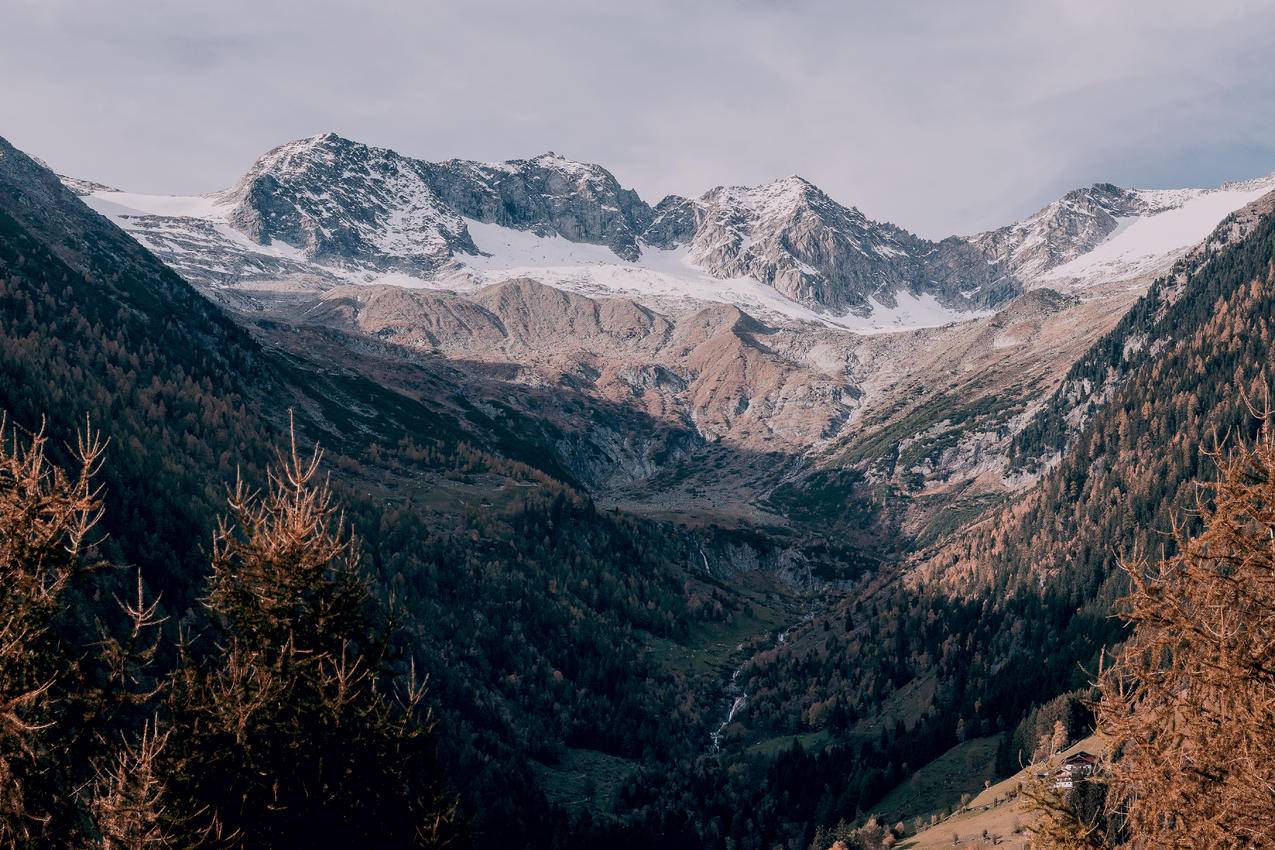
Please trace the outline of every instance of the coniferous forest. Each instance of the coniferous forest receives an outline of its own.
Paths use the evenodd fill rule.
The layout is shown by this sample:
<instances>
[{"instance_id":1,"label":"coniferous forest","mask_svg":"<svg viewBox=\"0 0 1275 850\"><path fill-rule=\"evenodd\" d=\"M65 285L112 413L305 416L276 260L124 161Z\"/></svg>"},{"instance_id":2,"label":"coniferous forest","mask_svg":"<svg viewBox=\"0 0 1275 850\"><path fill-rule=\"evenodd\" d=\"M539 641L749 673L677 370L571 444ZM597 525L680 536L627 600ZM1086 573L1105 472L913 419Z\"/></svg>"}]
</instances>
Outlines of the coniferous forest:
<instances>
[{"instance_id":1,"label":"coniferous forest","mask_svg":"<svg viewBox=\"0 0 1275 850\"><path fill-rule=\"evenodd\" d=\"M526 848L868 850L911 847L1258 848L1275 846L1271 742L1275 740L1275 436L1275 191L1221 187L1243 196L1201 241L1114 282L1026 276L1044 240L1058 269L1188 198L1096 183L1002 230L932 242L837 203L800 177L648 205L604 170L549 155L502 163L422 162L325 134L271 150L232 193L199 198L238 207L224 218L111 211L128 193L65 176L0 140L0 848ZM468 241L493 229L563 254L541 269L547 280L586 246L630 262L616 278L643 281L642 252L683 251L708 278L770 286L789 314L723 302L666 315L631 294L520 280L449 290L442 276L499 259ZM430 225L449 254L368 271L359 252L401 247L390 226ZM959 318L911 328L867 326L874 306L898 318L914 300ZM334 169L293 208L280 199L293 161ZM346 221L325 220L362 182L372 186ZM1065 363L1028 364L1039 352L1070 352ZM839 334L867 338L842 351L827 341Z\"/></svg>"}]
</instances>

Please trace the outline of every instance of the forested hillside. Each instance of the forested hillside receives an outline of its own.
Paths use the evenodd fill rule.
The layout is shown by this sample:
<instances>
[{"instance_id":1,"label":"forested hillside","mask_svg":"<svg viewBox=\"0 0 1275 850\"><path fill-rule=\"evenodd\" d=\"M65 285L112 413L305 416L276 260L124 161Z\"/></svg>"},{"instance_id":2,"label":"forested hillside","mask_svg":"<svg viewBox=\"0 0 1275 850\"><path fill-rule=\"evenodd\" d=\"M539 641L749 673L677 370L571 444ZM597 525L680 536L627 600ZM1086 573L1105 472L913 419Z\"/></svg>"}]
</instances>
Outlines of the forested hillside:
<instances>
[{"instance_id":1,"label":"forested hillside","mask_svg":"<svg viewBox=\"0 0 1275 850\"><path fill-rule=\"evenodd\" d=\"M1192 319L1170 312L1170 308L1186 288L1186 284L1212 262L1219 253L1250 234L1275 207L1275 196L1268 194L1227 217L1207 240L1175 265L1169 274L1157 281L1143 298L1136 302L1115 327L1072 365L1060 386L1023 429L1015 435L1011 448L1011 459L1017 467L1035 468L1056 459L1092 416L1149 356L1153 356Z\"/></svg>"},{"instance_id":2,"label":"forested hillside","mask_svg":"<svg viewBox=\"0 0 1275 850\"><path fill-rule=\"evenodd\" d=\"M989 586L1002 595L1013 595L1039 586L1079 604L1106 602L1116 553L1141 547L1154 551L1169 543L1162 535L1195 497L1189 482L1208 479L1213 462L1207 453L1229 440L1252 438L1262 421L1253 414L1267 408L1274 376L1271 354L1275 220L1266 214L1243 240L1210 256L1178 281L1164 280L1108 339L1100 342L1088 361L1097 364L1119 351L1120 365L1098 366L1095 372L1119 372L1110 401L1095 409L1059 463L1029 496L917 561L915 572L971 594Z\"/></svg>"},{"instance_id":3,"label":"forested hillside","mask_svg":"<svg viewBox=\"0 0 1275 850\"><path fill-rule=\"evenodd\" d=\"M1275 321L1275 220L1264 205L1242 239L1183 266L1180 278L1162 280L1111 335L1098 342L1076 373L1091 371L1095 381L1114 371L1109 400L1095 404L1058 464L1025 496L905 563L895 580L880 580L795 635L784 649L749 670L754 718L790 735L811 731L910 740L910 751L936 755L967 737L1000 734L1002 772L1030 755L1031 735L1014 734L1024 713L1054 696L1085 687L1096 671L1099 651L1126 636L1111 607L1126 589L1117 557L1141 549L1154 554L1170 548L1173 519L1189 519L1197 480L1208 480L1216 471L1208 450L1229 440L1251 439L1261 424L1245 399L1261 410L1275 380L1271 344Z\"/></svg>"}]
</instances>

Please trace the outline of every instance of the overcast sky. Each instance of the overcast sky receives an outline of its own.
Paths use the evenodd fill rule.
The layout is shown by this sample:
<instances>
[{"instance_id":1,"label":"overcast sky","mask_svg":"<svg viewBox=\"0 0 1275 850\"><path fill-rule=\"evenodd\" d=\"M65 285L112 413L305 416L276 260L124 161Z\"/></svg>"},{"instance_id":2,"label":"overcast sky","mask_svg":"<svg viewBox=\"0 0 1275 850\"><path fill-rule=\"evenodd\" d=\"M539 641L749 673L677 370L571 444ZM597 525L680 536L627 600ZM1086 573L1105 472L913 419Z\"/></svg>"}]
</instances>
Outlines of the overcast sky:
<instances>
[{"instance_id":1,"label":"overcast sky","mask_svg":"<svg viewBox=\"0 0 1275 850\"><path fill-rule=\"evenodd\" d=\"M229 186L266 148L326 130L423 158L513 159L549 150L604 165L653 203L665 193L697 194L717 184L751 184L794 173L807 177L844 203L930 236L980 230L1026 214L1069 188L1103 180L1134 186L1209 185L1275 171L1275 5L1257 0L1008 0L820 2L816 0L467 0L463 2L278 0L0 0L0 134L64 172L139 191L200 192Z\"/></svg>"}]
</instances>

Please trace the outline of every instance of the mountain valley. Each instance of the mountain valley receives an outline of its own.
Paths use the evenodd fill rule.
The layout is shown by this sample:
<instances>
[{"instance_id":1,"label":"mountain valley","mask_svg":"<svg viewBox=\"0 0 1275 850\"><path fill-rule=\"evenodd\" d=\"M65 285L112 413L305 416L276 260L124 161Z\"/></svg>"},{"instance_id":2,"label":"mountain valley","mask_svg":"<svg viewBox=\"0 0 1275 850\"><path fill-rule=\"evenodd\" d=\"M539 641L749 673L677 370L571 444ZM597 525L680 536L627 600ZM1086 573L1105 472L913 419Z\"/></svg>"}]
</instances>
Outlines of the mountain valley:
<instances>
[{"instance_id":1,"label":"mountain valley","mask_svg":"<svg viewBox=\"0 0 1275 850\"><path fill-rule=\"evenodd\" d=\"M326 133L269 150L227 191L194 197L137 194L54 173L0 139L0 404L19 426L67 443L90 415L108 435L106 555L137 568L178 628L197 623L206 549L227 484L240 475L256 483L289 433L324 450L335 493L362 541L377 596L397 606L403 625L396 667L428 674L439 749L475 846L805 848L839 821L919 820L958 809L960 794L1014 773L1058 717L1087 734L1088 670L1125 632L1107 613L1122 588L1113 550L1143 544L1185 504L1186 482L1209 475L1195 436L1209 429L1254 433L1243 402L1225 383L1256 399L1268 387L1275 176L1204 189L1126 189L1103 183L1071 192L1026 219L984 233L930 240L841 204L799 176L647 202L603 168L550 154L504 162L423 161ZM918 804L922 770L967 758L971 775ZM121 590L115 575L97 595Z\"/></svg>"}]
</instances>

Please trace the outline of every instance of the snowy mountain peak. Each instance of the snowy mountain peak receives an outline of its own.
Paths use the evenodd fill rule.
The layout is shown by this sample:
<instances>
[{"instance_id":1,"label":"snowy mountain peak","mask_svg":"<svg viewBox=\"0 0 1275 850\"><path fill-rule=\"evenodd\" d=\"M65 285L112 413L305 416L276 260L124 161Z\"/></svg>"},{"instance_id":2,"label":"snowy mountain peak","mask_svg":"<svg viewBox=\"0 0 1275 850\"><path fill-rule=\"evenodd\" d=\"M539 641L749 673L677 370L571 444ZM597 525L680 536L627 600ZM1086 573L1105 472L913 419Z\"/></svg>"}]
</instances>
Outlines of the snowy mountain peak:
<instances>
[{"instance_id":1,"label":"snowy mountain peak","mask_svg":"<svg viewBox=\"0 0 1275 850\"><path fill-rule=\"evenodd\" d=\"M603 174L610 178L614 179L608 171L599 165L571 159L563 156L553 151L548 151L523 161L545 168L549 168L563 172L588 176Z\"/></svg>"},{"instance_id":2,"label":"snowy mountain peak","mask_svg":"<svg viewBox=\"0 0 1275 850\"><path fill-rule=\"evenodd\" d=\"M261 156L232 190L190 198L135 195L82 181L66 181L99 210L113 217L182 274L200 285L221 286L253 278L309 277L331 282L384 282L415 286L470 286L524 275L580 292L621 292L670 309L709 302L740 304L750 310L858 329L917 328L981 315L1049 275L1086 280L1148 268L1201 239L1228 213L1275 184L1275 177L1209 190L1131 190L1103 182L1072 191L1020 222L973 237L929 241L838 202L797 174L756 186L719 186L696 198L670 195L653 208L602 166L573 160L554 152L496 163L467 160L423 161L327 132L279 145ZM1076 265L1106 257L1099 272Z\"/></svg>"},{"instance_id":3,"label":"snowy mountain peak","mask_svg":"<svg viewBox=\"0 0 1275 850\"><path fill-rule=\"evenodd\" d=\"M1096 183L1089 187L1073 190L1022 221L972 237L972 241L982 249L991 260L1002 263L1014 274L1024 280L1034 280L1050 269L1090 250L1118 227L1118 218L1141 213L1146 205L1135 192L1107 183Z\"/></svg>"},{"instance_id":4,"label":"snowy mountain peak","mask_svg":"<svg viewBox=\"0 0 1275 850\"><path fill-rule=\"evenodd\" d=\"M761 185L750 187L719 187L706 194L703 199L706 203L737 207L750 213L758 218L774 220L791 216L804 209L831 202L830 198L813 184L796 174ZM846 209L858 213L852 207Z\"/></svg>"},{"instance_id":5,"label":"snowy mountain peak","mask_svg":"<svg viewBox=\"0 0 1275 850\"><path fill-rule=\"evenodd\" d=\"M717 187L696 200L668 199L661 203L652 230L659 228L659 236L681 232L691 260L721 277L749 277L768 283L789 298L836 312L867 316L882 308L895 308L900 294L932 296L941 306L958 312L976 310L996 303L1017 291L1016 285L963 242L931 243L890 224L871 221L859 209L839 204L806 179L794 175L753 187Z\"/></svg>"},{"instance_id":6,"label":"snowy mountain peak","mask_svg":"<svg viewBox=\"0 0 1275 850\"><path fill-rule=\"evenodd\" d=\"M1028 284L1074 279L1083 286L1135 276L1155 274L1167 269L1184 251L1204 239L1225 216L1275 187L1275 174L1265 178L1229 183L1214 189L1127 189L1105 182L1074 190L1026 219L970 238L992 261L1002 263L1013 274Z\"/></svg>"},{"instance_id":7,"label":"snowy mountain peak","mask_svg":"<svg viewBox=\"0 0 1275 850\"><path fill-rule=\"evenodd\" d=\"M326 132L317 135L287 142L272 149L259 157L240 182L241 185L256 176L264 174L281 174L303 169L316 162L330 163L338 156L343 154L347 156L357 151L357 155L365 157L375 150L383 154L389 152L348 140L332 132Z\"/></svg>"},{"instance_id":8,"label":"snowy mountain peak","mask_svg":"<svg viewBox=\"0 0 1275 850\"><path fill-rule=\"evenodd\" d=\"M770 181L770 182L751 187L734 187L734 191L765 197L805 198L814 195L823 196L824 194L817 186L799 175L793 174Z\"/></svg>"},{"instance_id":9,"label":"snowy mountain peak","mask_svg":"<svg viewBox=\"0 0 1275 850\"><path fill-rule=\"evenodd\" d=\"M475 251L460 217L439 199L417 163L390 150L352 142L331 132L277 146L257 161L234 190L222 196L234 206L228 217L230 225L262 246L282 242L301 251L308 258L338 266L368 267L414 274L431 274L445 266L455 251Z\"/></svg>"},{"instance_id":10,"label":"snowy mountain peak","mask_svg":"<svg viewBox=\"0 0 1275 850\"><path fill-rule=\"evenodd\" d=\"M333 131L325 131L312 136L294 140L278 147L274 150L287 149L297 150L314 149L332 149L356 147L362 147L367 148L371 146L348 139Z\"/></svg>"},{"instance_id":11,"label":"snowy mountain peak","mask_svg":"<svg viewBox=\"0 0 1275 850\"><path fill-rule=\"evenodd\" d=\"M1264 178L1232 182L1213 189L1134 190L1138 203L1131 212L1118 218L1116 225L1103 240L1087 251L1049 269L1041 279L1050 285L1067 285L1084 288L1107 282L1150 277L1164 273L1181 257L1211 234L1220 222L1236 211L1275 190L1275 173Z\"/></svg>"}]
</instances>

